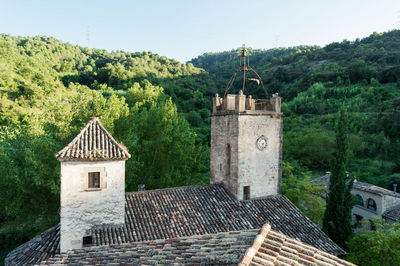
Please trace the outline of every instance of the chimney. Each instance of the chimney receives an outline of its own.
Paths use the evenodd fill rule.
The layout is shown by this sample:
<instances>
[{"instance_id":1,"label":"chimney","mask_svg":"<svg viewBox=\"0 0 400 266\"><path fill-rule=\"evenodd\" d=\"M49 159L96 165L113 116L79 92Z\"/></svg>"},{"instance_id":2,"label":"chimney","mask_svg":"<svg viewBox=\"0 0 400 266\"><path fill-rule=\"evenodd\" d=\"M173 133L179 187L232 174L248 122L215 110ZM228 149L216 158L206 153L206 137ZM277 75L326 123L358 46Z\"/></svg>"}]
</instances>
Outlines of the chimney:
<instances>
[{"instance_id":1,"label":"chimney","mask_svg":"<svg viewBox=\"0 0 400 266\"><path fill-rule=\"evenodd\" d=\"M145 191L145 184L139 184L138 187L138 191Z\"/></svg>"},{"instance_id":2,"label":"chimney","mask_svg":"<svg viewBox=\"0 0 400 266\"><path fill-rule=\"evenodd\" d=\"M393 184L394 189L393 192L395 195L396 193L397 184Z\"/></svg>"}]
</instances>

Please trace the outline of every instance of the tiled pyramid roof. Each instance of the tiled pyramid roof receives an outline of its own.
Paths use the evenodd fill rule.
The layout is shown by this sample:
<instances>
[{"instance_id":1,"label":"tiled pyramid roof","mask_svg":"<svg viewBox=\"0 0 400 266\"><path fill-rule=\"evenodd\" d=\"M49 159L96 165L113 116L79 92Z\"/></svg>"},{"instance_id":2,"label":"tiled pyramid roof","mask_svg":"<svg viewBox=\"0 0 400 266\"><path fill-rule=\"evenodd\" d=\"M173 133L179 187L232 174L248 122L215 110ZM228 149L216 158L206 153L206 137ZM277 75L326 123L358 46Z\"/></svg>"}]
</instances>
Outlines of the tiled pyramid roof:
<instances>
[{"instance_id":1,"label":"tiled pyramid roof","mask_svg":"<svg viewBox=\"0 0 400 266\"><path fill-rule=\"evenodd\" d=\"M111 135L101 124L98 118L91 118L87 124L77 136L64 148L54 156L60 161L94 161L117 160L125 160L130 158L130 155L126 149L126 148L116 142Z\"/></svg>"},{"instance_id":2,"label":"tiled pyramid roof","mask_svg":"<svg viewBox=\"0 0 400 266\"><path fill-rule=\"evenodd\" d=\"M276 231L272 230L270 224L265 224L256 237L251 248L250 246L238 266L259 265L324 265L328 266L333 265L337 266L341 265L346 266L353 266L355 265L337 257L310 246L296 240Z\"/></svg>"}]
</instances>

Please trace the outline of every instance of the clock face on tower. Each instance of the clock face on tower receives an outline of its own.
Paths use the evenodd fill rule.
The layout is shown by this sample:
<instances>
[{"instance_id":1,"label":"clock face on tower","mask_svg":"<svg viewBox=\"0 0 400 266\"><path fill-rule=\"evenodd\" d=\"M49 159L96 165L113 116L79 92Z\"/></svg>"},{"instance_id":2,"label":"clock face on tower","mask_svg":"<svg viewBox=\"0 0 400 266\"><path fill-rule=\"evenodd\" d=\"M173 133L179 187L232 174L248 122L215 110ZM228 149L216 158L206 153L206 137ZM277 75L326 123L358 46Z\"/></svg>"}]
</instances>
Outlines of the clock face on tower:
<instances>
[{"instance_id":1,"label":"clock face on tower","mask_svg":"<svg viewBox=\"0 0 400 266\"><path fill-rule=\"evenodd\" d=\"M262 150L266 149L267 145L267 138L263 135L261 136L257 139L256 144L257 148L262 151Z\"/></svg>"}]
</instances>

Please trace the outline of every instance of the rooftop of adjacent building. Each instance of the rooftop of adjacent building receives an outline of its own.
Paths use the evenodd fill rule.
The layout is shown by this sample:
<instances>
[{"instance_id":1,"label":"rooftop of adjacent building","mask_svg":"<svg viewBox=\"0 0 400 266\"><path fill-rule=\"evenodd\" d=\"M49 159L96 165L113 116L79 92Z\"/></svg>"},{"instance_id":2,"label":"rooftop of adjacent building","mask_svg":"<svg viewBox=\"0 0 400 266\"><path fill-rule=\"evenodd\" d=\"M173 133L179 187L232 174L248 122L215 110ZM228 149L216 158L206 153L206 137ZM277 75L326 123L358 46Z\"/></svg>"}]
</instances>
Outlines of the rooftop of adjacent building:
<instances>
[{"instance_id":1,"label":"rooftop of adjacent building","mask_svg":"<svg viewBox=\"0 0 400 266\"><path fill-rule=\"evenodd\" d=\"M231 265L235 264L244 265L315 265L354 265L332 255L312 247L271 229L270 225L266 224L260 230L252 229L238 231L222 232L212 234L198 235L159 240L137 242L108 247L103 246L86 248L56 255L42 262L43 265L78 264L93 263L94 259L97 264L124 263L153 265L158 263L169 264L186 264L201 265L205 264L222 265Z\"/></svg>"},{"instance_id":2,"label":"rooftop of adjacent building","mask_svg":"<svg viewBox=\"0 0 400 266\"><path fill-rule=\"evenodd\" d=\"M386 195L394 197L400 198L400 194L390 190L371 184L355 180L353 185L353 189L361 190L367 192L381 196ZM315 184L322 185L327 189L329 188L330 176L331 175L328 171L324 176L315 179L310 182L311 183Z\"/></svg>"},{"instance_id":3,"label":"rooftop of adjacent building","mask_svg":"<svg viewBox=\"0 0 400 266\"><path fill-rule=\"evenodd\" d=\"M94 227L91 232L93 246L103 246L103 249L122 247L129 243L133 243L180 238L187 238L191 236L215 234L237 231L258 230L266 223L270 224L273 230L324 252L335 255L342 255L346 253L330 239L292 203L285 197L281 195L270 196L244 201L239 201L221 184L206 185L182 187L126 193L125 225L121 227L103 226ZM21 264L34 264L52 257L59 253L59 226L56 226L27 242L8 254L6 261Z\"/></svg>"},{"instance_id":4,"label":"rooftop of adjacent building","mask_svg":"<svg viewBox=\"0 0 400 266\"><path fill-rule=\"evenodd\" d=\"M387 196L391 197L400 198L400 194L394 191L389 190L375 185L355 180L353 185L353 189L371 193L380 196ZM392 220L400 220L400 204L392 207L385 211L382 215L383 218L388 218ZM311 183L321 185L325 187L325 192L322 196L326 198L329 187L330 173L328 172L327 174L319 178L312 180Z\"/></svg>"}]
</instances>

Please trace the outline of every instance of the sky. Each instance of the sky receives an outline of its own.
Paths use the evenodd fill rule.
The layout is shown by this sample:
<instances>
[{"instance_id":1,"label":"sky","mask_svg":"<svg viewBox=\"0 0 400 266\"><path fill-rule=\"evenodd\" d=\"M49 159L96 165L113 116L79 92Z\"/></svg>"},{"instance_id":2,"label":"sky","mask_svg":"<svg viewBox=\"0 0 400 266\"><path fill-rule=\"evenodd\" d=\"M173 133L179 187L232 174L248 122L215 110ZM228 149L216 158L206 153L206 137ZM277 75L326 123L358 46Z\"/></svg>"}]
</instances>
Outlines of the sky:
<instances>
[{"instance_id":1,"label":"sky","mask_svg":"<svg viewBox=\"0 0 400 266\"><path fill-rule=\"evenodd\" d=\"M400 27L400 0L277 0L273 1L265 0L146 0L138 1L66 0L62 1L46 0L0 0L0 33L10 34L16 36L29 36L44 35L54 37L62 41L92 48L105 49L109 51L121 50L130 52L149 51L184 62L207 52L220 52L238 48L244 44L252 48L265 49L303 45L325 45L332 42L340 42L345 39L352 40L368 36L374 32L383 32Z\"/></svg>"}]
</instances>

